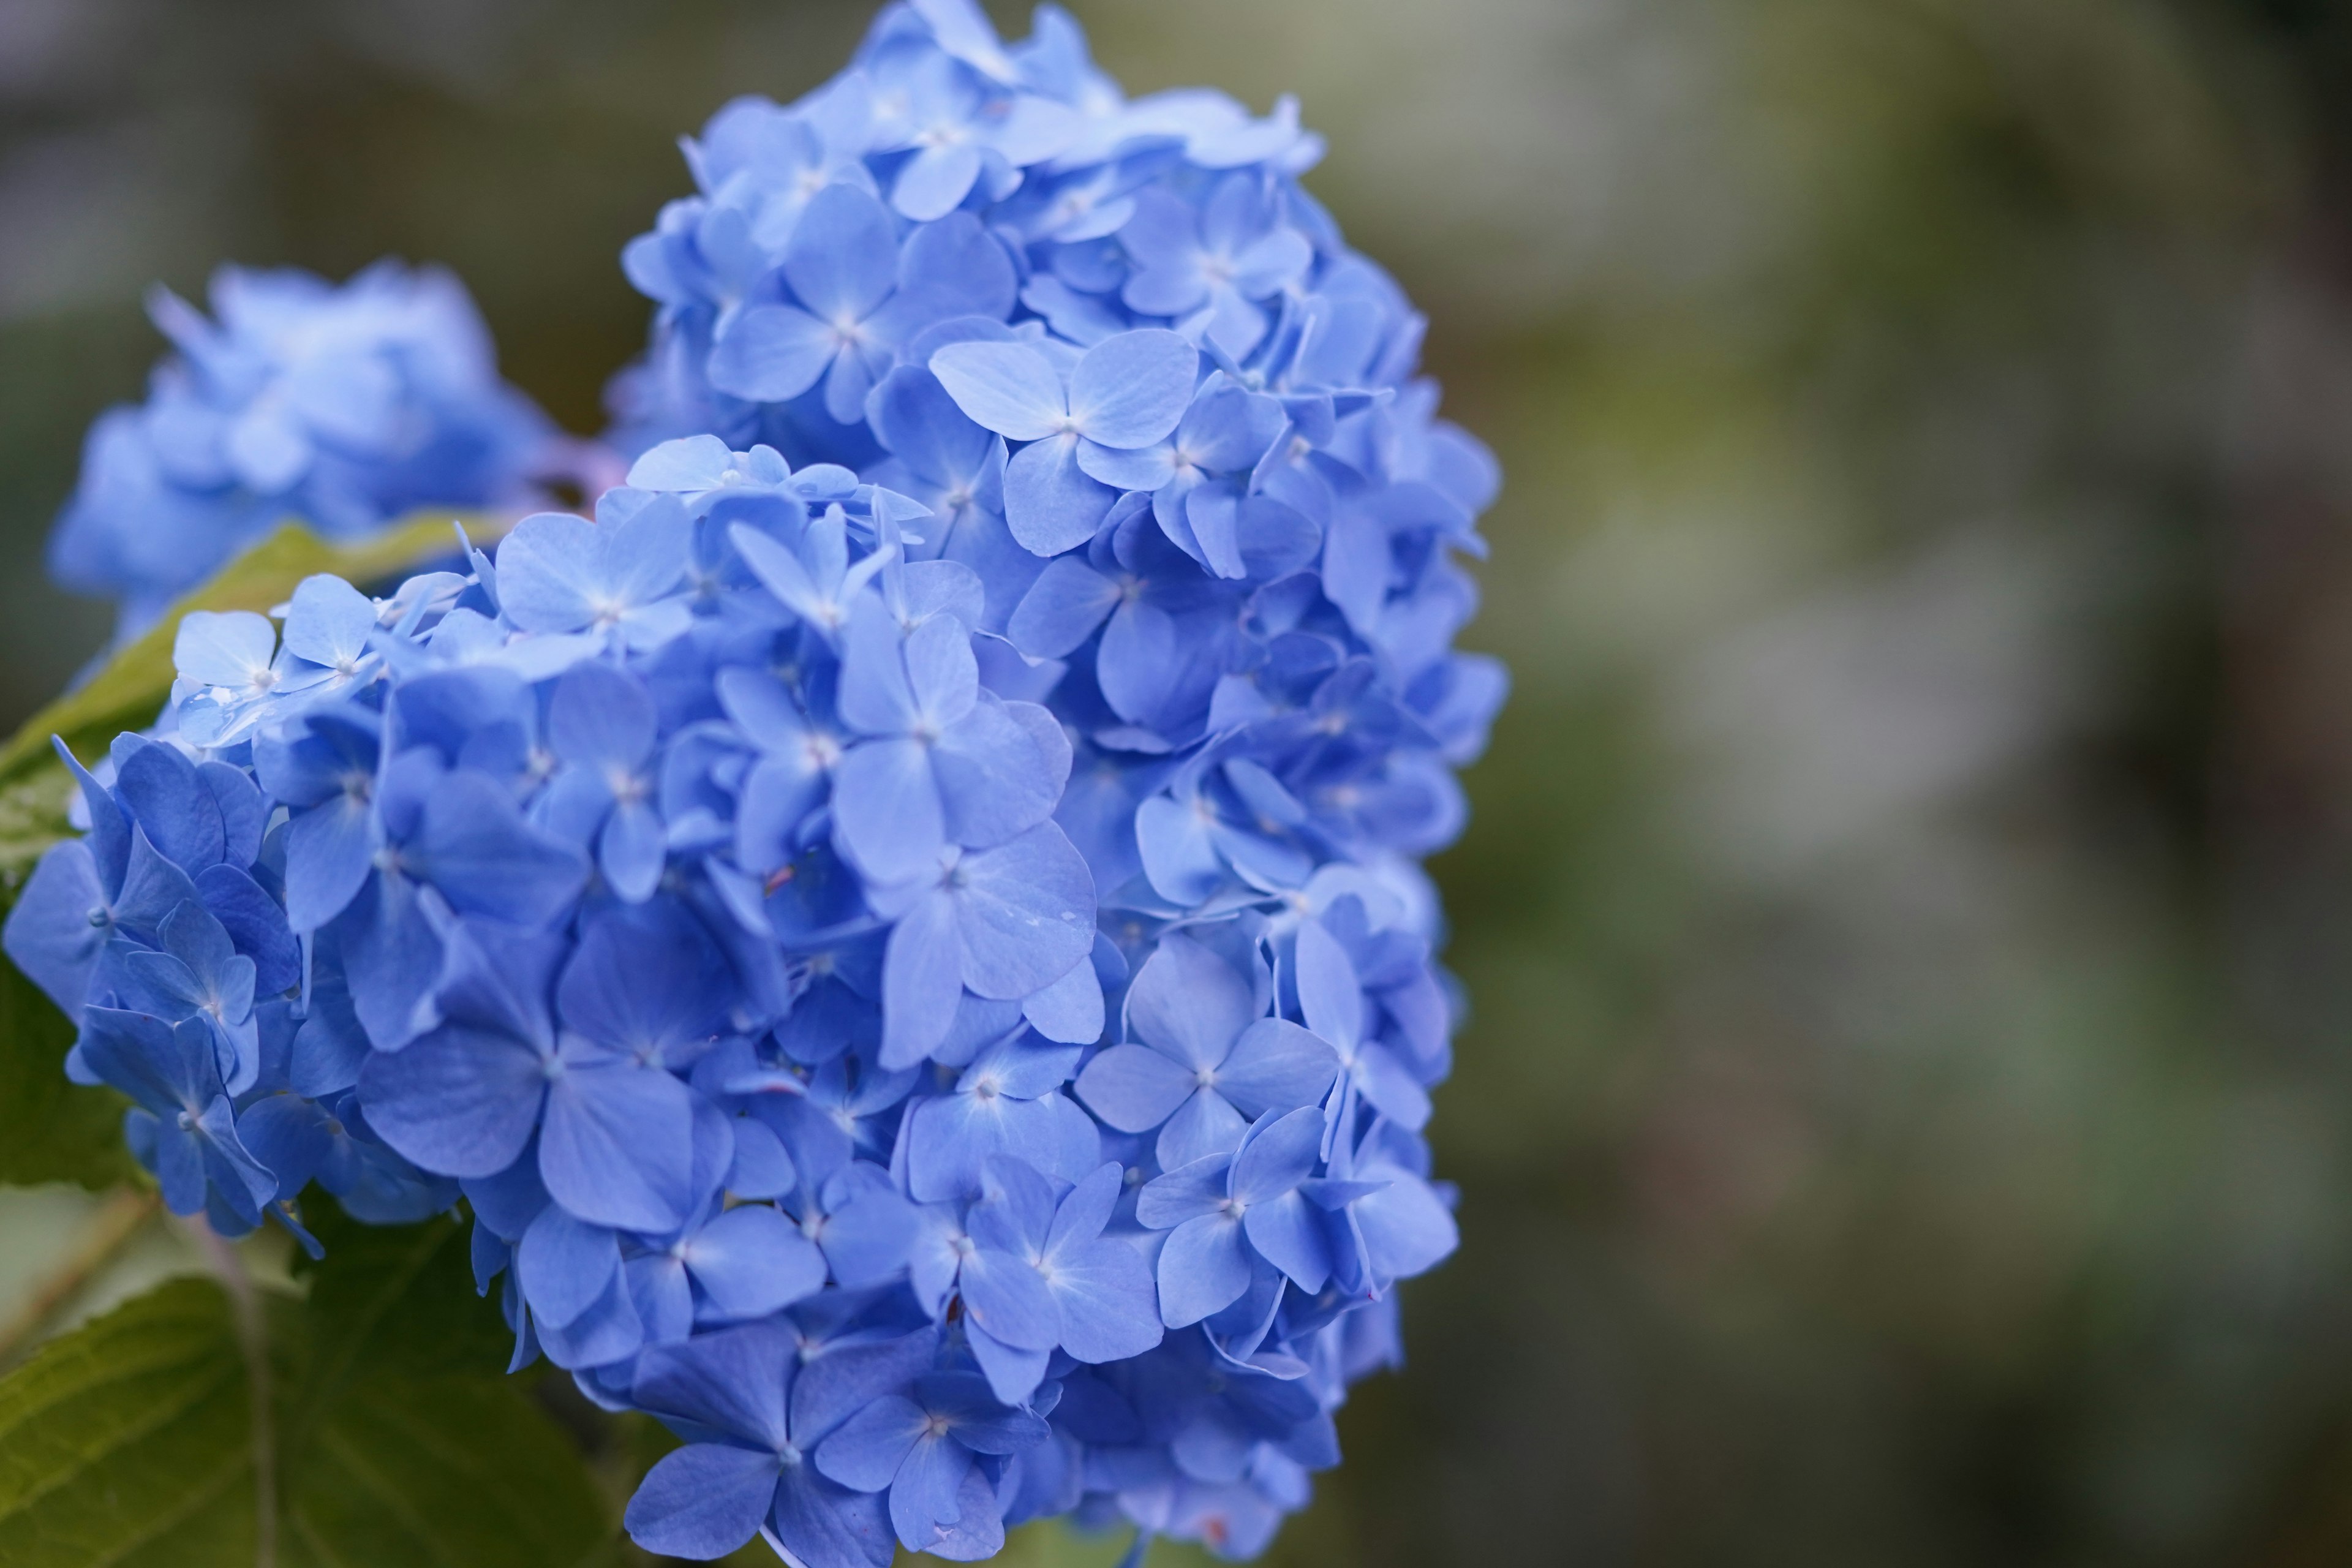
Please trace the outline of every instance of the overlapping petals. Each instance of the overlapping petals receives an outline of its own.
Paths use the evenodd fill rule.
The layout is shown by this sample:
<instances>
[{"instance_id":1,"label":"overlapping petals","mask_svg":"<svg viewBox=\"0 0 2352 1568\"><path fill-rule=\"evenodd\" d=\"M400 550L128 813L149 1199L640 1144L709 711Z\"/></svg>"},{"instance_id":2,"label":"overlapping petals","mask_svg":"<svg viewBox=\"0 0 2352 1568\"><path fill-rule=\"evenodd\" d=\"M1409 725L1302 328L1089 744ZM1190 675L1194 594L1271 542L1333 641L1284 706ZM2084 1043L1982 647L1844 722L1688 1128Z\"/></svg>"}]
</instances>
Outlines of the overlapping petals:
<instances>
[{"instance_id":1,"label":"overlapping petals","mask_svg":"<svg viewBox=\"0 0 2352 1568\"><path fill-rule=\"evenodd\" d=\"M280 614L187 617L172 710L79 776L88 832L47 856L7 925L7 951L81 1026L69 1069L131 1097L128 1137L173 1205L232 1234L274 1217L299 1232L308 1183L386 1223L467 1204L478 1284L499 1294L522 1364L545 1356L601 1405L652 1412L683 1438L628 1505L627 1528L648 1551L710 1559L761 1537L807 1568L885 1568L897 1550L987 1558L1022 1520L1069 1513L1253 1555L1339 1455L1332 1416L1355 1380L1398 1357L1395 1287L1454 1248L1453 1201L1422 1139L1454 1023L1434 894L1416 866L1463 825L1455 769L1475 758L1507 684L1498 665L1452 647L1476 602L1465 567L1497 476L1414 370L1423 322L1297 184L1320 150L1286 102L1264 120L1209 91L1125 100L1057 9L1007 46L969 0L914 0L885 10L848 72L793 106L740 100L687 146L698 188L626 250L627 275L659 305L648 354L613 391L632 467L585 514L543 512L381 597L313 578ZM249 435L240 460L292 460Z\"/></svg>"}]
</instances>

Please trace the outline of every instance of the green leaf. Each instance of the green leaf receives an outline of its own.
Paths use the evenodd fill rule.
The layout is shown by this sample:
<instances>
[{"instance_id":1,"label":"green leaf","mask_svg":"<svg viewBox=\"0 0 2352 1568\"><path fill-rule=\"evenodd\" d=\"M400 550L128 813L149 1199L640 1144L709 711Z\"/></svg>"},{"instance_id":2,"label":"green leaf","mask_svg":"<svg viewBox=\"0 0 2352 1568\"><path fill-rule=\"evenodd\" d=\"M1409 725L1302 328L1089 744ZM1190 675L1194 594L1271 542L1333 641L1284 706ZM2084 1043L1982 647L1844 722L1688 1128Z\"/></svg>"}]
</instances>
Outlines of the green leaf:
<instances>
[{"instance_id":1,"label":"green leaf","mask_svg":"<svg viewBox=\"0 0 2352 1568\"><path fill-rule=\"evenodd\" d=\"M422 514L360 544L334 545L291 523L244 552L77 689L37 713L0 751L0 915L5 915L44 851L72 832L65 812L74 784L50 747L50 736L60 734L85 762L101 755L118 733L152 725L167 699L173 678L173 646L179 617L190 609L264 611L286 600L305 576L330 571L364 585L379 584L454 551L453 520L464 522L478 542L496 535L499 521L437 510ZM0 1183L71 1182L98 1188L138 1176L122 1149L119 1126L124 1101L111 1091L72 1085L62 1076L62 1058L73 1037L73 1026L11 964L0 963Z\"/></svg>"},{"instance_id":2,"label":"green leaf","mask_svg":"<svg viewBox=\"0 0 2352 1568\"><path fill-rule=\"evenodd\" d=\"M463 1226L446 1216L418 1226L367 1228L330 1213L318 1216L335 1250L313 1271L309 1300L261 1292L255 1316L270 1417L256 1434L253 1363L229 1299L209 1280L177 1280L47 1345L0 1384L0 1536L10 1568L248 1568L268 1540L277 1568L485 1568L604 1562L615 1543L608 1510L574 1446L530 1394L526 1380L500 1375L507 1347L493 1308L474 1297ZM257 1529L263 1494L275 1497L270 1530ZM256 1454L270 1456L265 1488Z\"/></svg>"},{"instance_id":3,"label":"green leaf","mask_svg":"<svg viewBox=\"0 0 2352 1568\"><path fill-rule=\"evenodd\" d=\"M117 653L90 679L35 714L0 752L0 785L51 763L48 737L58 734L84 759L103 750L118 733L151 725L163 706L173 679L172 654L179 619L189 611L266 610L286 600L302 579L321 572L336 574L363 586L398 577L428 560L455 552L453 521L466 524L477 543L497 535L499 521L475 514L436 510L420 513L360 543L334 545L292 521L237 556L223 571L174 605L152 628Z\"/></svg>"},{"instance_id":4,"label":"green leaf","mask_svg":"<svg viewBox=\"0 0 2352 1568\"><path fill-rule=\"evenodd\" d=\"M122 1113L128 1102L113 1090L76 1085L66 1078L61 1062L75 1036L74 1028L55 1005L12 964L0 962L0 1182L16 1185L63 1181L95 1190L142 1177L121 1140Z\"/></svg>"},{"instance_id":5,"label":"green leaf","mask_svg":"<svg viewBox=\"0 0 2352 1568\"><path fill-rule=\"evenodd\" d=\"M209 1282L179 1279L52 1343L0 1384L0 1538L7 1541L9 1561L27 1568L107 1563L131 1568L255 1562L249 1380L226 1297Z\"/></svg>"}]
</instances>

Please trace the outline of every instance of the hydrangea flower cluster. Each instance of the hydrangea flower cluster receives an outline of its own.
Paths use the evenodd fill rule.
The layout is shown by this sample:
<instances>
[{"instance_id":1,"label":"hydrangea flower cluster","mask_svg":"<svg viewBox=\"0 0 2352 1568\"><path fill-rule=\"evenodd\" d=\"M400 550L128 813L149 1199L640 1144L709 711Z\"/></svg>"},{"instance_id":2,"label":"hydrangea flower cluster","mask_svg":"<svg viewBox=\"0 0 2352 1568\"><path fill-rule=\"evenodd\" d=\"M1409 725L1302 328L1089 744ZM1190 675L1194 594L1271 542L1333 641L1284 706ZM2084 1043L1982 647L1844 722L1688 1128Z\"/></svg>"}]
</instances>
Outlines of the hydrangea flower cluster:
<instances>
[{"instance_id":1,"label":"hydrangea flower cluster","mask_svg":"<svg viewBox=\"0 0 2352 1568\"><path fill-rule=\"evenodd\" d=\"M500 506L524 500L530 479L561 449L554 426L525 395L498 377L489 335L462 285L448 272L383 261L338 287L304 271L222 268L211 281L212 321L169 290L155 290L149 314L179 353L155 368L145 405L110 409L88 434L79 483L50 542L50 571L68 588L120 600L123 632L132 635L155 621L173 601L280 521L297 518L333 539L358 538L421 506Z\"/></svg>"},{"instance_id":2,"label":"hydrangea flower cluster","mask_svg":"<svg viewBox=\"0 0 2352 1568\"><path fill-rule=\"evenodd\" d=\"M1455 1227L1423 1138L1456 1010L1433 957L1437 901L1416 863L1462 826L1454 768L1476 754L1505 682L1493 662L1453 651L1494 468L1413 374L1421 321L1295 184L1317 150L1288 109L1264 121L1213 93L1123 101L1056 9L1009 49L966 0L887 9L849 71L798 105L730 104L688 151L703 195L671 205L626 263L661 306L649 354L615 389L635 463L588 517L546 512L377 600L331 576L308 580L278 614L186 616L171 711L80 778L88 834L48 852L7 925L6 949L81 1024L69 1070L130 1094L129 1136L174 1207L233 1234L274 1215L296 1229L311 1179L363 1217L397 1220L467 1202L479 1283L500 1293L520 1364L544 1354L601 1405L656 1415L685 1441L644 1480L625 1523L648 1550L711 1559L761 1536L806 1568L883 1568L898 1546L974 1561L1021 1521L1061 1513L1255 1555L1338 1454L1332 1417L1353 1380L1399 1356L1394 1287L1451 1252Z\"/></svg>"}]
</instances>

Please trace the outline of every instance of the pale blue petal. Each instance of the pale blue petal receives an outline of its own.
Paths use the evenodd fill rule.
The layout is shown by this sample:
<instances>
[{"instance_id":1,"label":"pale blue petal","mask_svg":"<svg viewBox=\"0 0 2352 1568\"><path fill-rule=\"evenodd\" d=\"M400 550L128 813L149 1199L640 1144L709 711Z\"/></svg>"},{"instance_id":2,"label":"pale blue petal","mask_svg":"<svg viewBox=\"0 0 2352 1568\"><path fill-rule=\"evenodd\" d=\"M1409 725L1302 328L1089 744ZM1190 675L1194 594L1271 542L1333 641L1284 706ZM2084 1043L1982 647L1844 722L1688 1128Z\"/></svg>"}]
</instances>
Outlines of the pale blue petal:
<instances>
[{"instance_id":1,"label":"pale blue petal","mask_svg":"<svg viewBox=\"0 0 2352 1568\"><path fill-rule=\"evenodd\" d=\"M721 1318L750 1318L763 1316L816 1291L824 1285L827 1270L823 1255L794 1224L773 1209L759 1205L740 1205L719 1215L687 1242L682 1256L694 1279Z\"/></svg>"},{"instance_id":2,"label":"pale blue petal","mask_svg":"<svg viewBox=\"0 0 2352 1568\"><path fill-rule=\"evenodd\" d=\"M1178 333L1160 329L1145 329L1109 338L1089 349L1071 374L1068 408L1081 434L1107 447L1141 448L1164 440L1173 432L1192 400L1199 365L1199 353Z\"/></svg>"},{"instance_id":3,"label":"pale blue petal","mask_svg":"<svg viewBox=\"0 0 2352 1568\"><path fill-rule=\"evenodd\" d=\"M1286 1110L1319 1102L1336 1076L1339 1065L1337 1054L1319 1037L1288 1020L1267 1018L1250 1024L1217 1071L1217 1088L1242 1113L1254 1119L1268 1110Z\"/></svg>"},{"instance_id":4,"label":"pale blue petal","mask_svg":"<svg viewBox=\"0 0 2352 1568\"><path fill-rule=\"evenodd\" d=\"M1029 830L1005 845L965 856L960 863L954 898L956 928L961 939L962 983L982 997L1017 1000L1052 983L1089 954L1094 940L1095 891L1086 862L1057 826L1048 822Z\"/></svg>"},{"instance_id":5,"label":"pale blue petal","mask_svg":"<svg viewBox=\"0 0 2352 1568\"><path fill-rule=\"evenodd\" d=\"M894 289L898 257L896 225L876 196L852 184L835 184L820 192L803 212L782 258L784 275L808 311L823 321L850 325L863 320Z\"/></svg>"},{"instance_id":6,"label":"pale blue petal","mask_svg":"<svg viewBox=\"0 0 2352 1568\"><path fill-rule=\"evenodd\" d=\"M1107 517L1118 493L1088 476L1077 463L1078 439L1066 434L1034 442L1013 456L1004 476L1005 518L1015 541L1034 555L1054 557L1089 541Z\"/></svg>"},{"instance_id":7,"label":"pale blue petal","mask_svg":"<svg viewBox=\"0 0 2352 1568\"><path fill-rule=\"evenodd\" d=\"M1018 342L967 342L946 344L932 354L929 367L959 407L971 421L1013 441L1035 441L1062 430L1067 424L1066 404L1061 380L1051 363L1034 349Z\"/></svg>"}]
</instances>

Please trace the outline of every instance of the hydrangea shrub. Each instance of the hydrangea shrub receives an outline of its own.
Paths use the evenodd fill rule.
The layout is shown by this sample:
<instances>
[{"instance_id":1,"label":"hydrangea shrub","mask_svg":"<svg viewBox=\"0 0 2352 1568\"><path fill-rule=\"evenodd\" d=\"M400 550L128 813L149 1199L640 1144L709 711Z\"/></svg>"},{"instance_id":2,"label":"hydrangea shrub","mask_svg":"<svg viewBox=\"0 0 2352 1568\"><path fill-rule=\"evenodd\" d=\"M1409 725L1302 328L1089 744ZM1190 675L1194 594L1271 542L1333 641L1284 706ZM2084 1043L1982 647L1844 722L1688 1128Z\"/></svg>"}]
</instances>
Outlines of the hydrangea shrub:
<instances>
[{"instance_id":1,"label":"hydrangea shrub","mask_svg":"<svg viewBox=\"0 0 2352 1568\"><path fill-rule=\"evenodd\" d=\"M547 511L376 598L331 575L306 580L279 613L187 616L164 719L76 773L87 831L48 850L7 922L7 952L79 1025L68 1071L131 1096L125 1135L172 1206L233 1237L274 1218L299 1235L309 1183L379 1224L467 1207L478 1283L502 1301L518 1367L545 1356L600 1405L657 1415L684 1440L645 1478L625 1522L648 1550L709 1559L761 1537L807 1568L882 1568L897 1548L985 1559L1019 1521L1059 1514L1255 1555L1339 1453L1332 1417L1354 1380L1399 1358L1395 1286L1449 1254L1456 1230L1423 1137L1457 1006L1433 954L1442 921L1419 862L1463 826L1454 769L1475 756L1506 683L1493 661L1454 651L1495 468L1414 373L1422 321L1296 183L1319 150L1287 105L1265 121L1207 91L1125 100L1057 9L1007 47L966 0L888 8L845 73L793 106L739 100L687 146L698 188L626 250L628 275L658 303L651 345L612 391L628 474L583 516Z\"/></svg>"}]
</instances>

